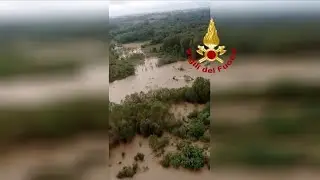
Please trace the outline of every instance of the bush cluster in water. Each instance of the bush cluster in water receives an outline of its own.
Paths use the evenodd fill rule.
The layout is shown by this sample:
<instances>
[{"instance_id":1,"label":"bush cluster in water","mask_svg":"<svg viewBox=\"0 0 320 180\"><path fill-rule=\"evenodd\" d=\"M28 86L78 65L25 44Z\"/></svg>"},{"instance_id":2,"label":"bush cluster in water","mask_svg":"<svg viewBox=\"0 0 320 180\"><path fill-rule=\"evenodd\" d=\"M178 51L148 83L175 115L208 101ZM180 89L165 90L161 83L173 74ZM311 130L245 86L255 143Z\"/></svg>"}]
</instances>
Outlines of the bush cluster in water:
<instances>
[{"instance_id":1,"label":"bush cluster in water","mask_svg":"<svg viewBox=\"0 0 320 180\"><path fill-rule=\"evenodd\" d=\"M168 167L173 166L171 167L177 168L182 167L187 169L198 170L204 167L206 158L205 159L204 151L200 148L196 146L189 144L185 144L181 149L181 151L166 154L163 158L161 162L162 166L164 167Z\"/></svg>"},{"instance_id":2,"label":"bush cluster in water","mask_svg":"<svg viewBox=\"0 0 320 180\"><path fill-rule=\"evenodd\" d=\"M200 103L207 103L210 99L210 81L199 76L193 83L192 87L186 87L174 89L159 89L145 93L141 92L132 94L126 97L124 101L120 104L110 103L109 110L109 133L110 143L111 147L115 143L131 141L134 136L138 133L146 137L153 135L161 136L165 130L172 132L174 128L178 128L182 126L182 123L174 119L174 116L169 111L171 103L183 102ZM201 129L192 129L191 127L190 135L194 135L197 138L203 134ZM204 128L207 121L201 121L197 127ZM206 111L209 111L208 107ZM205 118L208 118L207 114Z\"/></svg>"},{"instance_id":3,"label":"bush cluster in water","mask_svg":"<svg viewBox=\"0 0 320 180\"><path fill-rule=\"evenodd\" d=\"M118 178L120 179L125 178L130 178L134 176L137 172L138 168L138 164L137 163L133 163L133 165L131 166L125 166L118 172L117 177Z\"/></svg>"}]
</instances>

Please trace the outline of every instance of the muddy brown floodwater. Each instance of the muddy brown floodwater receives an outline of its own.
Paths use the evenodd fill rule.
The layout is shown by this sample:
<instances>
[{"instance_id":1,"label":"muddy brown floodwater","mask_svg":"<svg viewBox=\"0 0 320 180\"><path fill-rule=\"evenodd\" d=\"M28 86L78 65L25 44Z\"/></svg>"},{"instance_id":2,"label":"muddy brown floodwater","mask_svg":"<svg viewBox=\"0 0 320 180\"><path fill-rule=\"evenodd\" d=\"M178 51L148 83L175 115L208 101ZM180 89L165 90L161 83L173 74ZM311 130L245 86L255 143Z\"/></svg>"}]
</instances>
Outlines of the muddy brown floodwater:
<instances>
[{"instance_id":1,"label":"muddy brown floodwater","mask_svg":"<svg viewBox=\"0 0 320 180\"><path fill-rule=\"evenodd\" d=\"M201 171L196 173L185 170L178 170L171 168L166 169L162 167L159 163L161 159L154 157L154 155L149 147L149 144L147 139L138 136L134 139L132 143L124 145L121 145L111 150L110 163L111 164L110 169L110 180L117 180L116 176L118 172L123 166L127 165L131 165L134 161L134 156L139 152L145 154L145 158L144 162L139 164L140 168L147 166L149 170L145 171L141 170L134 176L133 180L150 180L177 179L182 178L185 180L192 180L200 178L205 180L209 180L211 175L210 171L206 170ZM126 154L124 158L122 158L122 151ZM118 163L121 162L121 164Z\"/></svg>"},{"instance_id":2,"label":"muddy brown floodwater","mask_svg":"<svg viewBox=\"0 0 320 180\"><path fill-rule=\"evenodd\" d=\"M128 77L122 80L120 80L110 83L109 90L109 95L110 101L115 102L120 102L126 95L131 94L135 92L146 91L153 89L162 88L177 88L182 87L186 85L191 85L192 81L186 82L183 77L184 75L188 75L192 77L203 76L209 78L210 76L209 74L205 74L195 70L194 68L185 62L179 62L159 67L156 66L158 59L154 57L146 59L144 64L140 65L136 68L136 75ZM183 71L177 70L181 65L184 69ZM179 80L174 80L173 77L174 75Z\"/></svg>"},{"instance_id":3,"label":"muddy brown floodwater","mask_svg":"<svg viewBox=\"0 0 320 180\"><path fill-rule=\"evenodd\" d=\"M187 61L183 61L167 65L160 67L156 67L157 58L152 57L146 59L144 64L137 67L136 75L119 80L109 84L109 97L111 102L119 102L127 95L136 92L145 91L162 87L165 88L175 88L182 87L186 85L191 85L193 81L186 82L183 78L184 75L188 75L194 78L199 76L209 78L211 82L212 91L224 90L225 89L241 87L245 87L249 88L253 86L262 88L269 82L282 78L287 78L296 80L317 82L320 77L320 70L319 72L320 62L315 58L308 58L308 64L298 58L291 58L291 61L285 59L281 57L237 57L229 68L218 73L212 74L201 72L190 65ZM183 68L183 71L178 70L179 66ZM178 80L174 80L172 76L176 76Z\"/></svg>"}]
</instances>

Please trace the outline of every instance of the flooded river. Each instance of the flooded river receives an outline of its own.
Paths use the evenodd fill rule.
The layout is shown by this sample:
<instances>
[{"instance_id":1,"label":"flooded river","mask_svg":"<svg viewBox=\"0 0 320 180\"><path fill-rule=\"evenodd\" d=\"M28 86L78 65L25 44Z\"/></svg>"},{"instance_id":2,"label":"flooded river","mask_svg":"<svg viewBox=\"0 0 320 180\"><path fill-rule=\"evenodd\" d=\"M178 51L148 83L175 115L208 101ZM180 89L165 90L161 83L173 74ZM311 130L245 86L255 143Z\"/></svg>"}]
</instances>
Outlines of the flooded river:
<instances>
[{"instance_id":1,"label":"flooded river","mask_svg":"<svg viewBox=\"0 0 320 180\"><path fill-rule=\"evenodd\" d=\"M286 78L304 81L318 81L320 77L320 70L319 72L320 62L315 58L309 58L307 63L292 58L292 61L284 60L278 57L279 61L273 60L277 57L238 57L231 66L221 72L211 73L205 73L195 68L186 61L183 61L167 65L160 67L156 67L157 58L147 58L145 64L141 65L137 68L135 76L131 76L125 79L116 81L109 84L109 97L111 102L119 102L127 95L136 92L145 91L162 87L165 88L176 88L192 84L192 82L186 82L183 78L184 74L195 78L200 76L210 79L211 83L212 91L227 89L231 88L257 86L263 87L269 82L282 78ZM174 80L172 76L176 76L178 80ZM178 70L181 66L184 70L182 71ZM271 62L268 59L273 59Z\"/></svg>"},{"instance_id":2,"label":"flooded river","mask_svg":"<svg viewBox=\"0 0 320 180\"><path fill-rule=\"evenodd\" d=\"M198 71L194 70L194 68L185 62L179 62L172 64L167 65L160 67L155 67L158 59L154 57L152 58L147 58L144 64L137 67L136 71L136 75L128 77L125 79L117 81L110 83L109 88L109 95L110 101L115 102L120 102L126 95L134 93L134 92L147 91L151 89L164 88L177 88L192 84L192 82L186 82L183 77L184 75L188 75L192 77L202 76L206 75L209 79L210 75L208 74L204 74ZM185 70L182 71L178 70L179 67L181 67ZM178 80L173 79L174 75Z\"/></svg>"}]
</instances>

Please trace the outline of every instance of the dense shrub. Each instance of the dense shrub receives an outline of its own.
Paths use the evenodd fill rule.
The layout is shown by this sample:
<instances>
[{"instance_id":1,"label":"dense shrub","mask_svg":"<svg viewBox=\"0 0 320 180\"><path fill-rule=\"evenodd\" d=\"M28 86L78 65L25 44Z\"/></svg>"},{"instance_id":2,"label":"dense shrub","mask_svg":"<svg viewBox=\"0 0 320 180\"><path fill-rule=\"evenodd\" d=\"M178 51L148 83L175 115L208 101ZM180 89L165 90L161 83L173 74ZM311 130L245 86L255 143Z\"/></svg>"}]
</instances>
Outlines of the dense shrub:
<instances>
[{"instance_id":1,"label":"dense shrub","mask_svg":"<svg viewBox=\"0 0 320 180\"><path fill-rule=\"evenodd\" d=\"M205 111L201 112L198 116L199 121L200 121L205 125L210 125L210 113L208 112L203 112Z\"/></svg>"},{"instance_id":2,"label":"dense shrub","mask_svg":"<svg viewBox=\"0 0 320 180\"><path fill-rule=\"evenodd\" d=\"M133 59L127 59L127 58L119 60L119 55L115 52L111 46L110 45L109 52L109 71L110 69L109 76L109 82L112 82L116 80L122 79L124 78L135 74L135 65L132 60ZM131 58L141 58L141 56L139 53L138 55L135 55Z\"/></svg>"},{"instance_id":3,"label":"dense shrub","mask_svg":"<svg viewBox=\"0 0 320 180\"><path fill-rule=\"evenodd\" d=\"M171 154L169 153L167 154L166 154L160 162L160 163L164 168L168 168L170 166L170 162Z\"/></svg>"},{"instance_id":4,"label":"dense shrub","mask_svg":"<svg viewBox=\"0 0 320 180\"><path fill-rule=\"evenodd\" d=\"M181 151L185 146L190 145L191 142L184 140L179 142L178 142L176 146L178 151L179 149Z\"/></svg>"},{"instance_id":5,"label":"dense shrub","mask_svg":"<svg viewBox=\"0 0 320 180\"><path fill-rule=\"evenodd\" d=\"M188 127L188 134L190 137L194 137L194 138L198 139L203 136L203 135L205 131L205 126L202 121L197 120L199 119L195 119L193 120L192 120Z\"/></svg>"},{"instance_id":6,"label":"dense shrub","mask_svg":"<svg viewBox=\"0 0 320 180\"><path fill-rule=\"evenodd\" d=\"M169 153L164 156L161 162L161 163L163 167L167 167L171 166L175 168L183 167L184 168L194 170L198 170L205 166L205 158L203 150L199 147L188 144L185 144L185 145L181 147L181 151L178 151L173 153Z\"/></svg>"},{"instance_id":7,"label":"dense shrub","mask_svg":"<svg viewBox=\"0 0 320 180\"><path fill-rule=\"evenodd\" d=\"M144 161L144 154L139 152L139 154L138 152L134 158L135 161Z\"/></svg>"},{"instance_id":8,"label":"dense shrub","mask_svg":"<svg viewBox=\"0 0 320 180\"><path fill-rule=\"evenodd\" d=\"M185 125L180 125L182 126L173 128L172 133L174 135L181 138L185 138L187 137L188 129Z\"/></svg>"},{"instance_id":9,"label":"dense shrub","mask_svg":"<svg viewBox=\"0 0 320 180\"><path fill-rule=\"evenodd\" d=\"M197 170L198 169L202 168L204 166L205 160L204 153L202 149L196 146L191 145L187 145L183 147L181 151L183 159L183 163L182 165L184 168Z\"/></svg>"},{"instance_id":10,"label":"dense shrub","mask_svg":"<svg viewBox=\"0 0 320 180\"><path fill-rule=\"evenodd\" d=\"M144 120L143 119L140 123L139 129L140 127L140 132L143 136L147 137L154 134L160 136L162 135L163 131L162 127L159 124L148 119Z\"/></svg>"},{"instance_id":11,"label":"dense shrub","mask_svg":"<svg viewBox=\"0 0 320 180\"><path fill-rule=\"evenodd\" d=\"M117 177L118 178L120 179L125 178L132 178L137 172L138 166L139 165L135 163L131 166L125 166L118 172Z\"/></svg>"},{"instance_id":12,"label":"dense shrub","mask_svg":"<svg viewBox=\"0 0 320 180\"><path fill-rule=\"evenodd\" d=\"M184 162L183 161L184 159L182 158L184 158L181 153L172 153L170 156L170 165L175 168L179 168Z\"/></svg>"},{"instance_id":13,"label":"dense shrub","mask_svg":"<svg viewBox=\"0 0 320 180\"><path fill-rule=\"evenodd\" d=\"M185 93L185 97L187 101L195 103L205 103L210 101L210 81L201 77L197 77L194 82L191 88L188 88Z\"/></svg>"},{"instance_id":14,"label":"dense shrub","mask_svg":"<svg viewBox=\"0 0 320 180\"><path fill-rule=\"evenodd\" d=\"M146 93L143 92L131 94L124 99L121 104L110 103L109 110L109 131L110 143L112 144L120 142L124 142L131 141L134 136L138 133L146 137L153 135L161 136L164 131L171 132L180 137L185 138L187 134L188 136L189 126L183 126L181 122L175 120L173 115L169 111L171 103L187 101L186 92L189 89L197 89L195 83L206 88L203 92L210 92L209 85L208 86L209 81L202 78L197 78L192 87L186 87L174 89L167 89L167 88L150 91ZM199 103L206 99L204 103L209 101L211 98L203 98L208 95L204 95L201 91L193 90L200 94L195 97L201 97L201 99L194 99L194 101ZM200 129L191 129L192 136L198 137L201 132L195 132ZM209 114L206 114L200 117L203 119ZM204 123L207 124L205 120L200 120ZM202 124L197 124L201 129Z\"/></svg>"}]
</instances>

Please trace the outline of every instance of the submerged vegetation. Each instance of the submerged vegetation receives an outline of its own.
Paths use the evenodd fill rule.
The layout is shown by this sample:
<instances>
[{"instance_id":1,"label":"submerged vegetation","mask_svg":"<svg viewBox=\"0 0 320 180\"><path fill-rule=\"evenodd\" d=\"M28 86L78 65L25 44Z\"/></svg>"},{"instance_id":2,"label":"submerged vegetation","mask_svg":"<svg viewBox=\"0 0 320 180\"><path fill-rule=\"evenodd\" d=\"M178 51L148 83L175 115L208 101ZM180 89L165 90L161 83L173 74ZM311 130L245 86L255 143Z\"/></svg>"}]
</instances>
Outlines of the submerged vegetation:
<instances>
[{"instance_id":1,"label":"submerged vegetation","mask_svg":"<svg viewBox=\"0 0 320 180\"><path fill-rule=\"evenodd\" d=\"M113 81L122 79L135 74L135 65L144 60L144 55L142 52L138 52L129 54L125 54L127 50L115 44L111 44L109 48L109 64L110 68L109 77L109 82L113 82Z\"/></svg>"},{"instance_id":2,"label":"submerged vegetation","mask_svg":"<svg viewBox=\"0 0 320 180\"><path fill-rule=\"evenodd\" d=\"M185 102L198 103L205 103L210 101L210 84L209 80L199 77L193 83L192 87L186 87L175 89L161 89L150 91L146 93L135 93L126 97L121 104L111 103L109 107L109 130L110 146L111 146L120 142L126 142L131 141L136 134L140 134L146 137L152 135L161 136L166 131L172 132L175 128L180 128L185 125L179 120L175 119L173 114L169 111L171 103ZM203 87L204 91L199 91L199 87ZM191 132L198 131L191 128Z\"/></svg>"},{"instance_id":3,"label":"submerged vegetation","mask_svg":"<svg viewBox=\"0 0 320 180\"><path fill-rule=\"evenodd\" d=\"M165 148L170 145L170 137L175 136L183 139L188 138L194 140L202 139L206 130L209 128L209 116L210 84L209 80L204 78L198 77L191 87L186 87L174 89L163 89L153 90L146 93L143 92L131 94L124 99L121 104L111 103L109 107L109 147L111 148L120 143L130 142L136 135L141 135L149 140L149 145L157 157L161 156L165 154ZM204 165L205 157L202 149L192 145L189 145L172 155L166 155L165 156L163 161L167 161L166 158L170 156L170 160L169 165L177 167L183 167L189 169L201 169ZM176 119L170 110L171 104L185 102L198 103L202 104L206 103L206 107L195 116L186 121L182 119ZM119 177L124 177L124 174L128 173L127 177L132 177L133 168L127 167L119 172ZM199 90L199 87L203 88L203 92ZM140 159L137 154L136 160ZM166 132L170 136L164 135ZM160 163L165 165L165 162Z\"/></svg>"},{"instance_id":4,"label":"submerged vegetation","mask_svg":"<svg viewBox=\"0 0 320 180\"><path fill-rule=\"evenodd\" d=\"M133 163L132 166L125 166L118 172L117 177L118 178L120 179L125 178L130 178L134 176L137 172L138 168L138 164L137 163Z\"/></svg>"},{"instance_id":5,"label":"submerged vegetation","mask_svg":"<svg viewBox=\"0 0 320 180\"><path fill-rule=\"evenodd\" d=\"M182 147L180 151L168 153L165 155L161 161L161 165L166 168L171 166L175 168L183 167L184 168L194 170L198 170L204 167L205 163L205 158L204 151L200 148L194 145L186 144L186 145Z\"/></svg>"}]
</instances>

